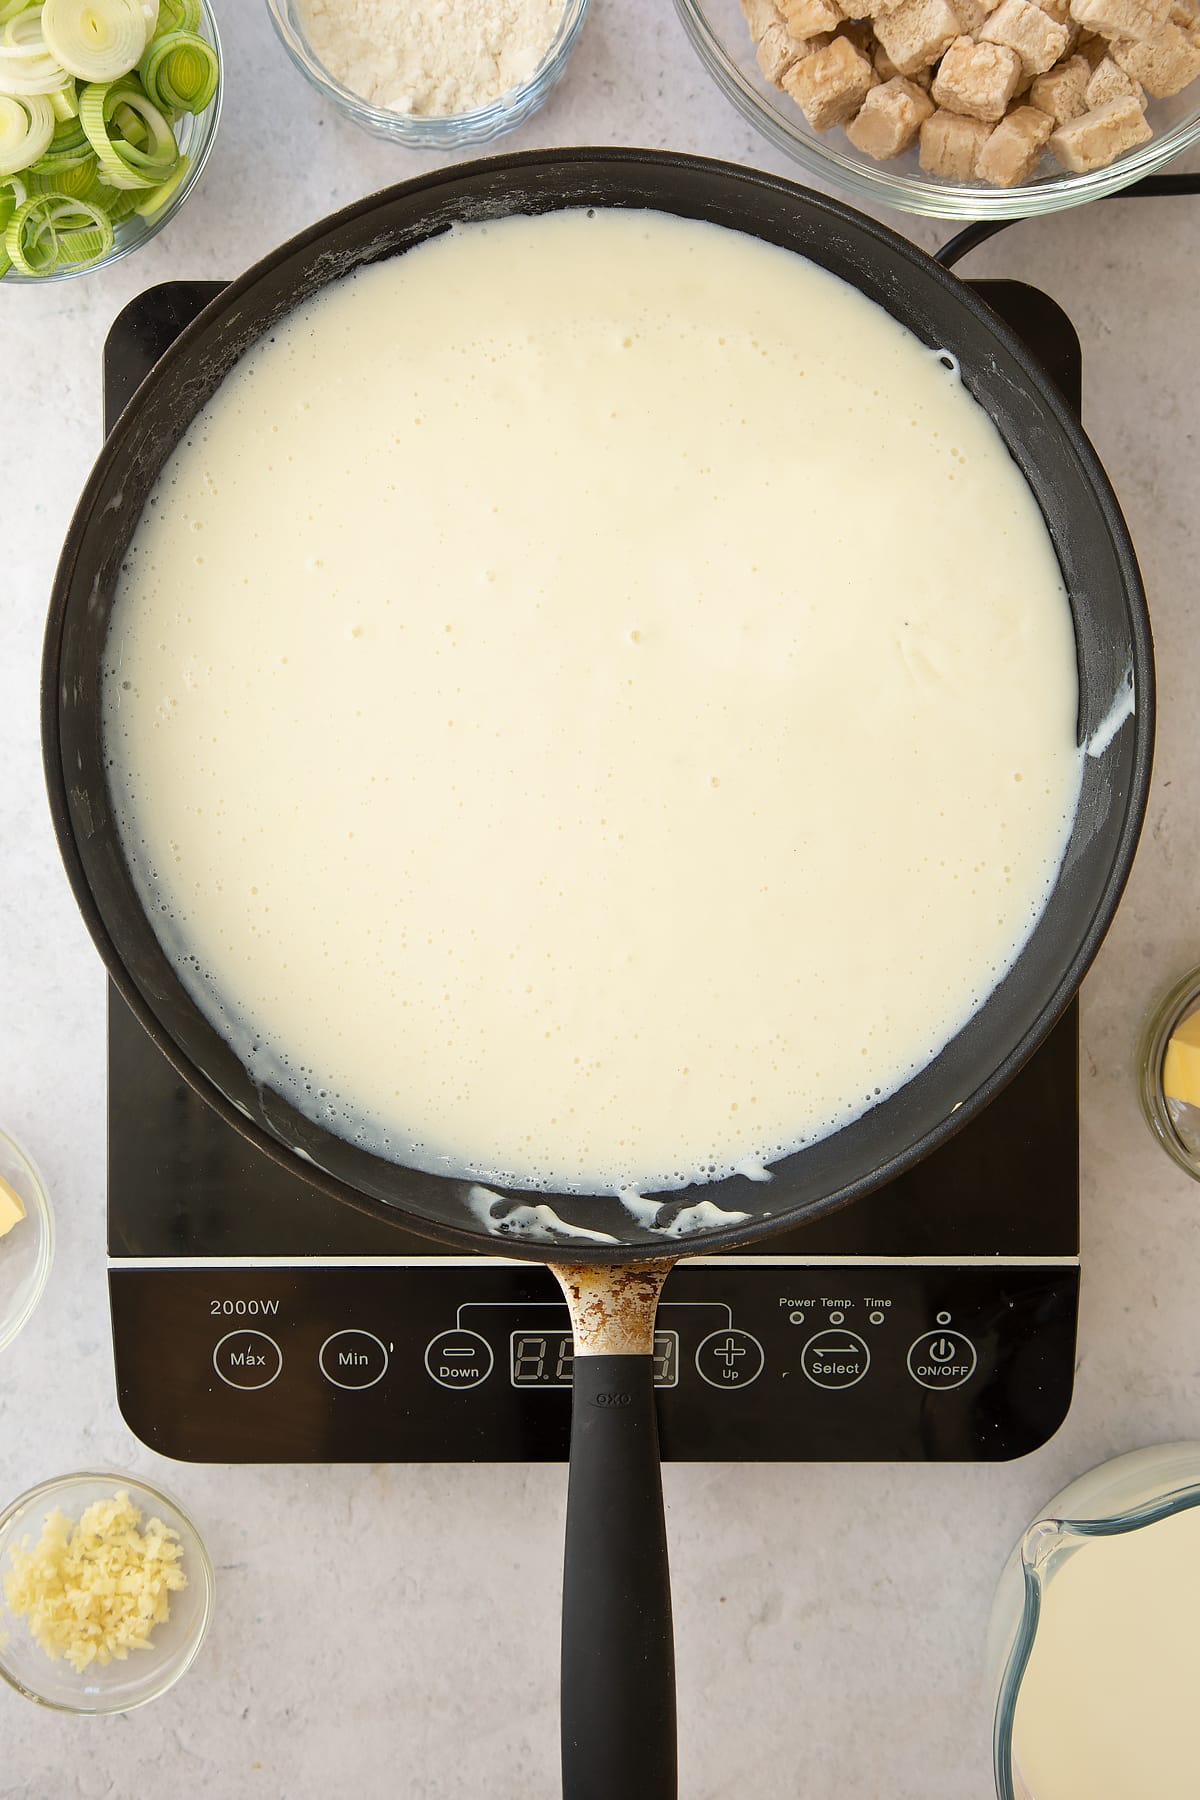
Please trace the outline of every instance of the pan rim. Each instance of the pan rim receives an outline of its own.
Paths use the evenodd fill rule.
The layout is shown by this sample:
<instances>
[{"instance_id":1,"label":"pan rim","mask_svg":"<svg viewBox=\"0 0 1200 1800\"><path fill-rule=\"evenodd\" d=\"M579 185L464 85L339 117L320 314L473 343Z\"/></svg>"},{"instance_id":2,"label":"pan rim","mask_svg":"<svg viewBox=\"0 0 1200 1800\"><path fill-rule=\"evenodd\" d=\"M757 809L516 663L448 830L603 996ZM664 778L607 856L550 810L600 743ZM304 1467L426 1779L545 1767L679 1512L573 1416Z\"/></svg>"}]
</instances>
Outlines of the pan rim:
<instances>
[{"instance_id":1,"label":"pan rim","mask_svg":"<svg viewBox=\"0 0 1200 1800\"><path fill-rule=\"evenodd\" d=\"M1043 1043L1078 991L1116 912L1131 870L1149 795L1154 737L1155 683L1149 615L1133 544L1110 481L1079 420L1048 374L1009 326L964 281L902 235L853 208L787 179L719 159L629 147L580 146L480 158L426 173L353 202L288 239L229 283L178 336L138 389L102 446L74 510L54 574L43 649L41 707L43 767L52 819L71 890L113 985L158 1049L202 1100L251 1144L292 1175L342 1204L433 1241L476 1253L539 1262L639 1263L684 1254L733 1249L830 1214L914 1167L981 1112ZM443 191L492 171L575 170L595 164L717 175L841 225L845 222L907 266L919 281L934 283L1010 354L1056 425L1103 517L1129 611L1137 706L1133 718L1133 771L1108 873L1075 953L1023 1036L987 1079L919 1139L868 1172L815 1199L782 1204L780 1210L690 1232L685 1239L618 1240L610 1245L574 1237L551 1242L438 1220L363 1191L308 1159L243 1112L174 1039L125 965L94 894L78 844L62 748L59 672L73 573L92 521L98 496L122 454L120 422L159 388L200 341L274 270L344 229L401 199ZM614 1226L629 1218L614 1201Z\"/></svg>"}]
</instances>

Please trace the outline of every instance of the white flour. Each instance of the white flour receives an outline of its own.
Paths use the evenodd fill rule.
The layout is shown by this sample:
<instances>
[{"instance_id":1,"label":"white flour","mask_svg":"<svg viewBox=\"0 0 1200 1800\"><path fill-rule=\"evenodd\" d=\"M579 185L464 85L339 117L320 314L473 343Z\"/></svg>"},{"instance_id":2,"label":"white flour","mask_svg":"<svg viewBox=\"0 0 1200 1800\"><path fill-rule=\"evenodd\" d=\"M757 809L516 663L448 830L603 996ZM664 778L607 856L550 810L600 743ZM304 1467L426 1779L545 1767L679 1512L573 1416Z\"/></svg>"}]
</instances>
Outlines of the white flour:
<instances>
[{"instance_id":1,"label":"white flour","mask_svg":"<svg viewBox=\"0 0 1200 1800\"><path fill-rule=\"evenodd\" d=\"M305 0L306 28L309 41L326 68L346 87L374 105L390 111L431 116L453 115L480 108L529 79L550 47L562 19L565 0Z\"/></svg>"}]
</instances>

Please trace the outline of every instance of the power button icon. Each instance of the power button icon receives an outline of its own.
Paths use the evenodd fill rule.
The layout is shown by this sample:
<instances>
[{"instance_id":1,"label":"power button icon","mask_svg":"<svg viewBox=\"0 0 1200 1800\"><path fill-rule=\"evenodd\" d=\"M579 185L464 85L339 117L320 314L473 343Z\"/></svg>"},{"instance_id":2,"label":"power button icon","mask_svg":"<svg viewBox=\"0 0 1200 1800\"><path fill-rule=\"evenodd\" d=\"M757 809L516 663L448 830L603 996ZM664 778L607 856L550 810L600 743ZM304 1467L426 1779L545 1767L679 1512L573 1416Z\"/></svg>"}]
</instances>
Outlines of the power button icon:
<instances>
[{"instance_id":1,"label":"power button icon","mask_svg":"<svg viewBox=\"0 0 1200 1800\"><path fill-rule=\"evenodd\" d=\"M910 1375L921 1386L932 1391L945 1391L962 1386L974 1374L977 1364L977 1352L970 1339L959 1331L939 1330L920 1335L910 1347L907 1362Z\"/></svg>"}]
</instances>

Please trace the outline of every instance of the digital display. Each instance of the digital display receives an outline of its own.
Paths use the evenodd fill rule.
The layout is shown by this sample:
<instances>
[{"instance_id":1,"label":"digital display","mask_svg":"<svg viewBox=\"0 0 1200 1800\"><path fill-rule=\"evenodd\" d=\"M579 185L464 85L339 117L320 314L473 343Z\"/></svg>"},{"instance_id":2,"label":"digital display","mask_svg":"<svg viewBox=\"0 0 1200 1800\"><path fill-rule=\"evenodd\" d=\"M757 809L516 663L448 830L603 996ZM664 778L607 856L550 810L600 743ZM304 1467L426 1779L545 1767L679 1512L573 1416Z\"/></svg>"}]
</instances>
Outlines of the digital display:
<instances>
[{"instance_id":1,"label":"digital display","mask_svg":"<svg viewBox=\"0 0 1200 1800\"><path fill-rule=\"evenodd\" d=\"M554 1332L520 1331L510 1335L510 1366L511 1382L514 1387L571 1387L573 1378L573 1339L570 1333ZM654 1382L656 1387L674 1387L678 1377L678 1333L674 1331L656 1331L654 1335Z\"/></svg>"}]
</instances>

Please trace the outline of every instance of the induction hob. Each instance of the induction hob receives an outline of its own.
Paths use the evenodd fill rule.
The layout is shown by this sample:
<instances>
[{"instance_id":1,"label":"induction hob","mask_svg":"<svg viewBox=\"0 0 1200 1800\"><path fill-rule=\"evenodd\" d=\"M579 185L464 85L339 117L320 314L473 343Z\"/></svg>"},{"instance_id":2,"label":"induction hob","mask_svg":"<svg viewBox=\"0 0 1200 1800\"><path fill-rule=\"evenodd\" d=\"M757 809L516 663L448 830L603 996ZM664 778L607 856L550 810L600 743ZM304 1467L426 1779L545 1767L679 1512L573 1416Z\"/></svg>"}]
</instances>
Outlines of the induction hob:
<instances>
[{"instance_id":1,"label":"induction hob","mask_svg":"<svg viewBox=\"0 0 1200 1800\"><path fill-rule=\"evenodd\" d=\"M565 1461L570 1431L571 1327L556 1281L543 1265L458 1253L344 1206L298 1181L243 1139L185 1085L110 988L108 1211L109 1279L119 1405L133 1432L162 1455L195 1461ZM663 1457L680 1460L1003 1460L1037 1449L1066 1417L1073 1386L1079 1279L1077 1009L1074 1004L1027 1066L963 1132L900 1178L834 1214L768 1240L762 1253L688 1257L669 1276L658 1318L656 1372ZM138 297L119 316L105 346L105 402L109 426L157 359L221 284L173 281ZM1049 297L1019 283L973 283L1035 350L1075 407L1080 399L1081 349L1069 320Z\"/></svg>"}]
</instances>

